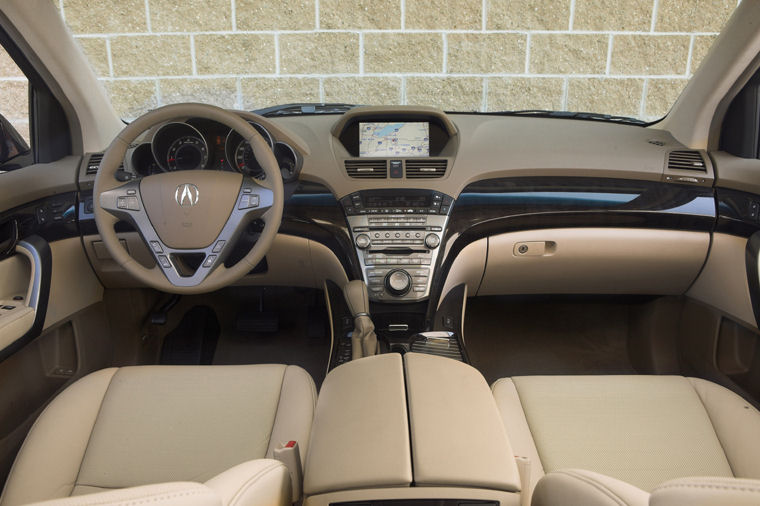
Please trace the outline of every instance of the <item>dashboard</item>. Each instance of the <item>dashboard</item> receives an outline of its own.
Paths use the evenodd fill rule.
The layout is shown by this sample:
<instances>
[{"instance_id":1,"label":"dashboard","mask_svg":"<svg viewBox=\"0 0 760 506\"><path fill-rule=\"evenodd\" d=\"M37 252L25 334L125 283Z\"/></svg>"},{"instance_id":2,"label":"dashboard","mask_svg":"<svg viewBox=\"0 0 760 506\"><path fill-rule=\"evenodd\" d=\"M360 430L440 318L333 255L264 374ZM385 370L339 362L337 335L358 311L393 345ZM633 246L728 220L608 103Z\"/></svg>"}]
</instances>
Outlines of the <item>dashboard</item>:
<instances>
[{"instance_id":1,"label":"dashboard","mask_svg":"<svg viewBox=\"0 0 760 506\"><path fill-rule=\"evenodd\" d=\"M480 114L448 114L433 108L411 106L357 107L340 114L309 114L267 117L238 111L262 135L280 165L286 191L281 234L305 238L329 248L349 279L364 279L372 302L382 304L435 304L449 290L445 285L460 253L479 240L522 230L582 227L608 227L708 232L714 229L719 210L715 205L714 174L710 158L703 152L685 148L666 131L638 126L563 119L514 117ZM137 177L174 170L206 170L237 171L259 179L262 173L246 142L229 128L209 120L185 118L180 121L162 124L145 133L128 149L123 166ZM84 233L95 233L91 220L91 197L85 195L78 211ZM92 185L95 173L85 170L80 177L80 187L86 192ZM497 255L495 247L487 260L524 254L520 249ZM737 197L725 205L743 209ZM533 254L529 243L525 254Z\"/></svg>"},{"instance_id":2,"label":"dashboard","mask_svg":"<svg viewBox=\"0 0 760 506\"><path fill-rule=\"evenodd\" d=\"M130 146L125 159L125 169L135 177L182 170L210 170L235 171L262 181L266 176L261 166L256 159L250 145L239 133L220 123L202 118L189 118L183 121L167 122L145 133L139 141ZM284 182L288 183L297 180L304 157L287 142L279 139L268 129L260 123L248 120L249 124L261 135L275 156Z\"/></svg>"}]
</instances>

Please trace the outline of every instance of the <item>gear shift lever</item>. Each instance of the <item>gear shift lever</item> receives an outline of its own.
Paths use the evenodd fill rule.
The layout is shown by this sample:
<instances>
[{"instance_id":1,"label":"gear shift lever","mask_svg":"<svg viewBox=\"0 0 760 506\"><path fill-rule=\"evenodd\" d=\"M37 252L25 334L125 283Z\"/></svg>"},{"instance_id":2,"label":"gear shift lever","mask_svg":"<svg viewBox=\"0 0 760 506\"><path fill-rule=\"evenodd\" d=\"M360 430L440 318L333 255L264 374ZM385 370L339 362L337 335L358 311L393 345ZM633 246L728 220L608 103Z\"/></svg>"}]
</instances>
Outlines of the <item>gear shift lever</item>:
<instances>
[{"instance_id":1,"label":"gear shift lever","mask_svg":"<svg viewBox=\"0 0 760 506\"><path fill-rule=\"evenodd\" d=\"M367 287L364 281L360 280L354 280L346 284L343 288L344 297L354 319L354 328L351 339L352 343L352 360L367 356L375 355L378 351L378 344L376 335L374 331L374 325L369 314L369 300Z\"/></svg>"}]
</instances>

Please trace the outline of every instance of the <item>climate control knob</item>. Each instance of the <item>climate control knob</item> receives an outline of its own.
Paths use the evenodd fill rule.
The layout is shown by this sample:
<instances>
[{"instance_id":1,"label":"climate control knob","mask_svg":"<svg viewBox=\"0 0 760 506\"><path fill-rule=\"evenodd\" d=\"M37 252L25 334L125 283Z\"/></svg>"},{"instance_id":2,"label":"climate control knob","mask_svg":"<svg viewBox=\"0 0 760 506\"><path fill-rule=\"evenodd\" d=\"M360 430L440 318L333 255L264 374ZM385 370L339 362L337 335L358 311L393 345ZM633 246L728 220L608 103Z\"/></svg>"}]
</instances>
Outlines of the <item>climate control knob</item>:
<instances>
[{"instance_id":1,"label":"climate control knob","mask_svg":"<svg viewBox=\"0 0 760 506\"><path fill-rule=\"evenodd\" d=\"M371 242L371 241L370 237L366 234L360 234L356 236L355 243L357 247L361 249L365 249L370 246Z\"/></svg>"},{"instance_id":2,"label":"climate control knob","mask_svg":"<svg viewBox=\"0 0 760 506\"><path fill-rule=\"evenodd\" d=\"M409 292L412 284L411 276L404 269L397 269L389 272L386 276L384 281L385 287L390 294L397 296L402 296Z\"/></svg>"},{"instance_id":3,"label":"climate control knob","mask_svg":"<svg viewBox=\"0 0 760 506\"><path fill-rule=\"evenodd\" d=\"M431 249L434 249L439 246L440 242L440 239L438 235L431 233L426 236L424 240L427 247Z\"/></svg>"}]
</instances>

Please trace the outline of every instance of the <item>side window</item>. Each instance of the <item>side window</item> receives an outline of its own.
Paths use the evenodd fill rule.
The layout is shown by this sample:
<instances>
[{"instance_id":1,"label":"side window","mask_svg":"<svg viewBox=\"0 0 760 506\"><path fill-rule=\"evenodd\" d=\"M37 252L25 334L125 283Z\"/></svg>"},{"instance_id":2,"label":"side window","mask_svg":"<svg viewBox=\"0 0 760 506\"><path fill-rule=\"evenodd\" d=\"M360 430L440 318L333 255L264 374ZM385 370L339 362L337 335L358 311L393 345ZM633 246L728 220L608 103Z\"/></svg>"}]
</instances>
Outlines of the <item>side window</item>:
<instances>
[{"instance_id":1,"label":"side window","mask_svg":"<svg viewBox=\"0 0 760 506\"><path fill-rule=\"evenodd\" d=\"M30 133L29 83L25 75L4 48L0 45L0 117L0 167L0 171L7 171L17 169L33 163L33 158L31 150Z\"/></svg>"}]
</instances>

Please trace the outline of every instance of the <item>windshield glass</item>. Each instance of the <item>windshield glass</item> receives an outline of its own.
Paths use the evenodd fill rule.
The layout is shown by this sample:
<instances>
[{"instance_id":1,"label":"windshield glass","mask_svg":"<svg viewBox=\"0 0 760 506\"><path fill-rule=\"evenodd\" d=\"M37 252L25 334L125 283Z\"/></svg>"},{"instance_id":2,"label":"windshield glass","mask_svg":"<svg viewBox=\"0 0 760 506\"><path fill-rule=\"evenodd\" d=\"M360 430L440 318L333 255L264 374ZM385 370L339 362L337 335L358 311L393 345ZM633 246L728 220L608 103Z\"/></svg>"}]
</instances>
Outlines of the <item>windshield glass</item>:
<instances>
[{"instance_id":1,"label":"windshield glass","mask_svg":"<svg viewBox=\"0 0 760 506\"><path fill-rule=\"evenodd\" d=\"M195 100L228 108L254 110L279 104L329 102L374 105L412 104L433 106L456 112L522 110L582 111L631 117L649 121L661 118L670 108L737 4L736 0L456 0L441 3L431 0L296 0L265 2L252 0L57 0L63 17L106 88L119 115L128 121L159 105Z\"/></svg>"}]
</instances>

